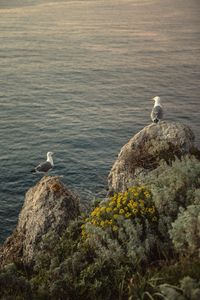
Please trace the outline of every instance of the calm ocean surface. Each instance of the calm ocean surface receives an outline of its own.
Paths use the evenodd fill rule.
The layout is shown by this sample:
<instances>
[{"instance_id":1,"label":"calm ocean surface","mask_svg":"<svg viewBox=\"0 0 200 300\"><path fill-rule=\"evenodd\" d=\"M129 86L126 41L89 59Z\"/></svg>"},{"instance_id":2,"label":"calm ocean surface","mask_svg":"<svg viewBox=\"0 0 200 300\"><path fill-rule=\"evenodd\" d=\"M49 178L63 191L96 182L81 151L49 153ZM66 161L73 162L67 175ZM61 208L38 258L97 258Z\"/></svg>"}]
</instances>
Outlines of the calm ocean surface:
<instances>
[{"instance_id":1,"label":"calm ocean surface","mask_svg":"<svg viewBox=\"0 0 200 300\"><path fill-rule=\"evenodd\" d=\"M63 175L63 181L73 190L77 191L85 201L105 191L107 175L122 145L137 132L150 122L150 112L153 104L150 99L156 95L160 95L163 101L166 119L180 121L190 125L196 135L197 144L200 144L199 126L200 122L200 94L199 90L200 68L200 0L96 0L84 1L0 0L0 212L0 241L4 240L16 225L18 214L22 206L25 192L38 181L40 177L31 175L30 171L33 166L46 159L46 151L54 151L55 168L52 174Z\"/></svg>"}]
</instances>

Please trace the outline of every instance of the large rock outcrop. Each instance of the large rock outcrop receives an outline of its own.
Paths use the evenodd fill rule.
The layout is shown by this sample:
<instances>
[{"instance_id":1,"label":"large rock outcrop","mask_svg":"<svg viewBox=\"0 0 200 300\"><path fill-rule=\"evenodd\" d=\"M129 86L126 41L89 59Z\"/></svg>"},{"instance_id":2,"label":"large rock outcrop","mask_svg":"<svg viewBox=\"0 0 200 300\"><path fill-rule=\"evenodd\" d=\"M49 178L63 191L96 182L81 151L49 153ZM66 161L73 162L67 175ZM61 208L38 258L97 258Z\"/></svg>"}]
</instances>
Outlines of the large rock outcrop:
<instances>
[{"instance_id":1,"label":"large rock outcrop","mask_svg":"<svg viewBox=\"0 0 200 300\"><path fill-rule=\"evenodd\" d=\"M110 195L117 192L126 190L131 180L141 173L146 174L157 167L161 159L163 159L168 162L176 156L180 157L182 155L188 153L193 153L194 149L194 134L188 126L175 122L167 122L163 121L156 124L153 123L145 127L138 133L130 139L128 143L123 146L108 176L108 186Z\"/></svg>"},{"instance_id":2,"label":"large rock outcrop","mask_svg":"<svg viewBox=\"0 0 200 300\"><path fill-rule=\"evenodd\" d=\"M79 214L79 198L75 195L64 186L59 177L44 176L35 187L30 188L26 194L24 204L19 216L18 224L12 235L6 240L0 252L0 265L2 266L7 263L15 261L22 261L27 264L33 263L35 255L42 249L42 240L47 234L53 231L59 237L65 229L70 220L77 218Z\"/></svg>"}]
</instances>

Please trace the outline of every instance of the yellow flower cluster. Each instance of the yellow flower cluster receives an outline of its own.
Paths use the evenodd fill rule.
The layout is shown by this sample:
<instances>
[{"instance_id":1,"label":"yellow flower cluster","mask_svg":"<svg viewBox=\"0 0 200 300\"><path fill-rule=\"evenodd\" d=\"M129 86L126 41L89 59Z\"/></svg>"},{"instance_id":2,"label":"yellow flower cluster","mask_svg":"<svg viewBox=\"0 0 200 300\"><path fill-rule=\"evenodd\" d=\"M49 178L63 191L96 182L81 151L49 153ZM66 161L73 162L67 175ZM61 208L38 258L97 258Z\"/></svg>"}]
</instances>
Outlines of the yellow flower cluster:
<instances>
[{"instance_id":1,"label":"yellow flower cluster","mask_svg":"<svg viewBox=\"0 0 200 300\"><path fill-rule=\"evenodd\" d=\"M144 187L142 186L130 187L126 192L122 193L117 193L112 197L105 203L100 206L96 207L91 213L89 217L84 221L86 222L103 228L110 227L112 231L118 231L118 226L117 219L122 216L126 219L130 219L139 218L139 219L146 218L153 222L157 222L157 215L156 210L151 200L151 193ZM86 235L85 230L85 225L82 225L82 234L83 238Z\"/></svg>"}]
</instances>

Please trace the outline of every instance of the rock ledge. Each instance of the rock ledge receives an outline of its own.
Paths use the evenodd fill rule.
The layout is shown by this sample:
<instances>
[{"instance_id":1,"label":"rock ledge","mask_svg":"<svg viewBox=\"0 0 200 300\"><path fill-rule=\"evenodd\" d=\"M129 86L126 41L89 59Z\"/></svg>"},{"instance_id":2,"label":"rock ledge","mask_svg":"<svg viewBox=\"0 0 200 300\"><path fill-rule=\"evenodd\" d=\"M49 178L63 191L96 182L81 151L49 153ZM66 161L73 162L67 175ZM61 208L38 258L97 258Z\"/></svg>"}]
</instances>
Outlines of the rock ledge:
<instances>
[{"instance_id":1,"label":"rock ledge","mask_svg":"<svg viewBox=\"0 0 200 300\"><path fill-rule=\"evenodd\" d=\"M65 229L70 220L75 219L79 214L79 198L65 187L58 177L45 176L33 187L29 189L26 194L24 204L19 216L17 227L9 238L5 242L3 246L0 250L0 267L10 262L17 261L22 261L28 264L34 263L34 258L38 251L42 249L42 240L49 232L54 231L57 235L59 237Z\"/></svg>"},{"instance_id":2,"label":"rock ledge","mask_svg":"<svg viewBox=\"0 0 200 300\"><path fill-rule=\"evenodd\" d=\"M145 127L138 133L130 139L128 143L123 146L108 176L108 182L109 194L111 195L115 192L123 191L127 189L129 182L141 173L145 174L156 168L161 160L169 161L176 156L179 157L187 153L192 153L194 150L194 135L189 127L180 123L163 121L156 124L153 123Z\"/></svg>"}]
</instances>

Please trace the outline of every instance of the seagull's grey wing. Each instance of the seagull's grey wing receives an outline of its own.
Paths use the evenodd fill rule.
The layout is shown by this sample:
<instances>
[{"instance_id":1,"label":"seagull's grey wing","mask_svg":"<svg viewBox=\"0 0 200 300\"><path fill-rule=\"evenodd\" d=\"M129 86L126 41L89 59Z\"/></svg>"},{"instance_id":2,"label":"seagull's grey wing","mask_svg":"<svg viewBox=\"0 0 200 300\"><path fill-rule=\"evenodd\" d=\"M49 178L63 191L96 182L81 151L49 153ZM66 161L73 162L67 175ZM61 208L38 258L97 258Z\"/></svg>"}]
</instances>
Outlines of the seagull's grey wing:
<instances>
[{"instance_id":1,"label":"seagull's grey wing","mask_svg":"<svg viewBox=\"0 0 200 300\"><path fill-rule=\"evenodd\" d=\"M47 161L46 162L39 164L35 169L36 172L48 172L52 167L51 163Z\"/></svg>"},{"instance_id":2,"label":"seagull's grey wing","mask_svg":"<svg viewBox=\"0 0 200 300\"><path fill-rule=\"evenodd\" d=\"M151 118L153 122L156 120L158 121L162 119L163 117L163 110L161 106L156 106L154 107L153 108L151 114Z\"/></svg>"}]
</instances>

